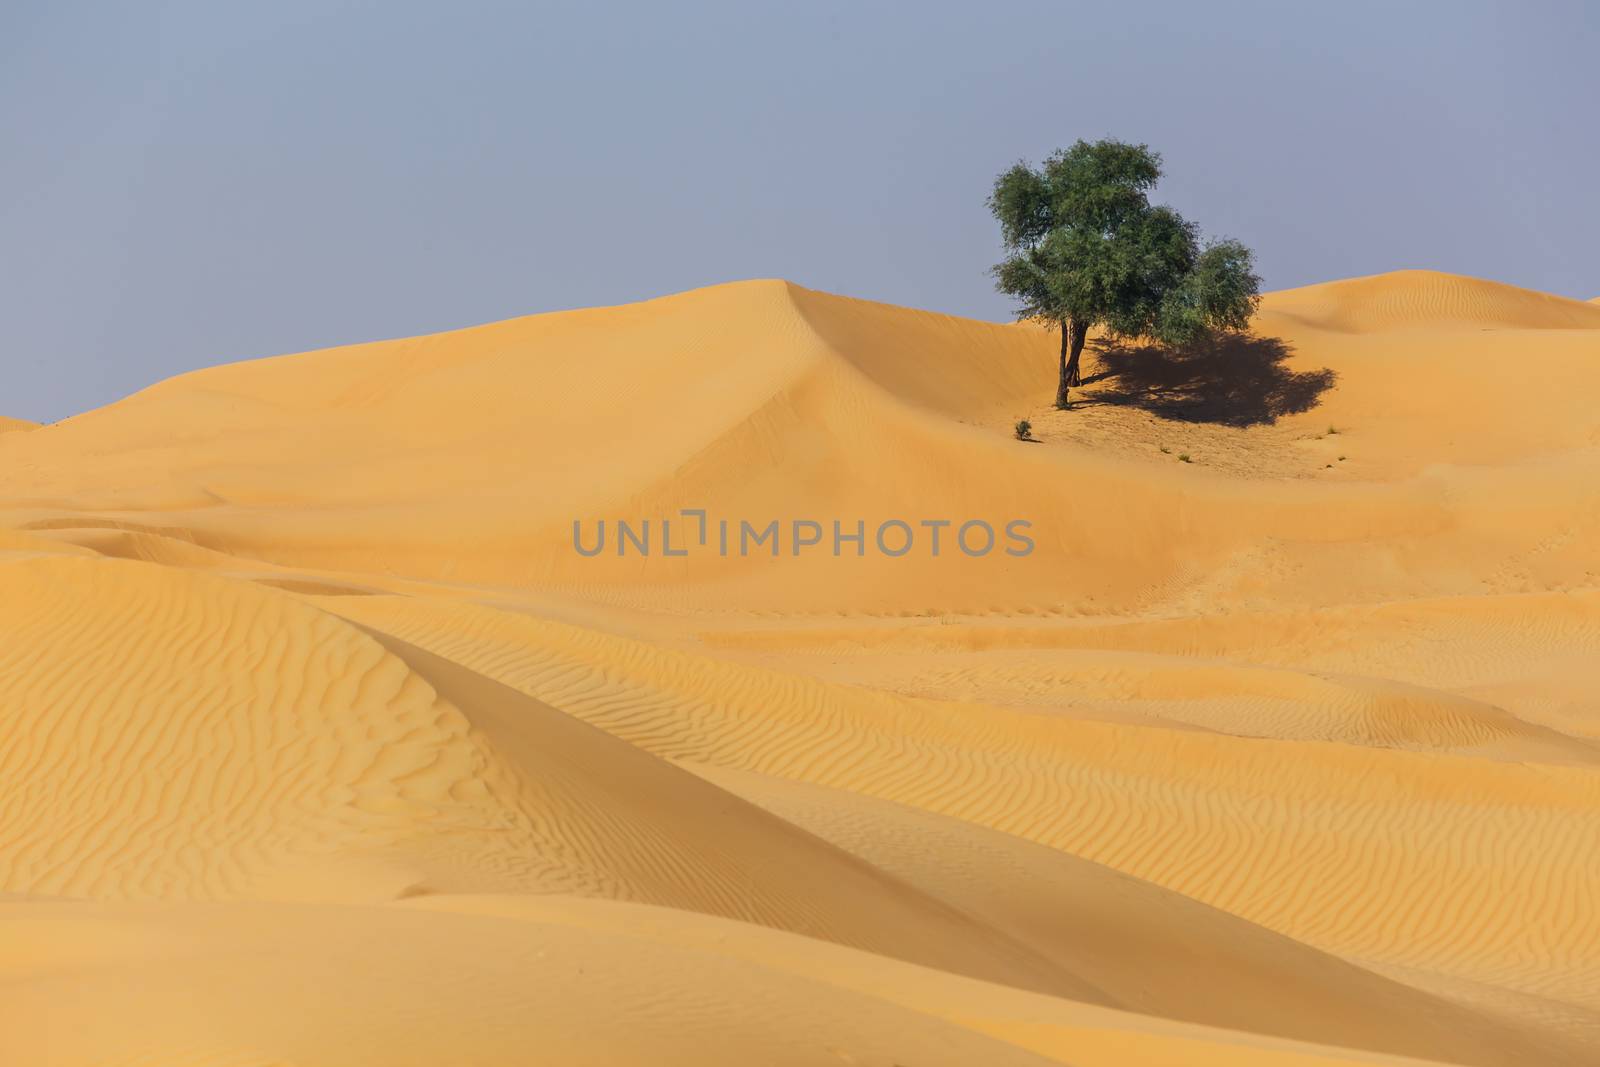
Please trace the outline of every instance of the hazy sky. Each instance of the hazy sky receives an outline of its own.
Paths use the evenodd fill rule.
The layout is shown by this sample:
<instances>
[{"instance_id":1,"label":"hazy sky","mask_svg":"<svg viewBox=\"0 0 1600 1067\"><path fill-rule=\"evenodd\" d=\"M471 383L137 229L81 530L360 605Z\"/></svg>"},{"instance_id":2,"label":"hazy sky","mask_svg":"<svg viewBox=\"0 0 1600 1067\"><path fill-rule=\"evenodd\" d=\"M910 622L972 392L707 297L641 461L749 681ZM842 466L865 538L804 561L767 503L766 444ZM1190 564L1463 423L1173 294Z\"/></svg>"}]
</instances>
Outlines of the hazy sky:
<instances>
[{"instance_id":1,"label":"hazy sky","mask_svg":"<svg viewBox=\"0 0 1600 1067\"><path fill-rule=\"evenodd\" d=\"M1592 3L871 3L526 3L297 0L77 3L67 0L0 0L0 414L53 421L184 370L227 360L438 330L546 310L626 301L743 277L781 276L815 288L992 319L1009 315L984 272L997 255L996 229L982 202L997 171L1086 136L1146 141L1164 153L1169 174L1157 193L1207 229L1252 244L1271 289L1413 266L1460 272L1588 299L1600 290L1600 15Z\"/></svg>"}]
</instances>

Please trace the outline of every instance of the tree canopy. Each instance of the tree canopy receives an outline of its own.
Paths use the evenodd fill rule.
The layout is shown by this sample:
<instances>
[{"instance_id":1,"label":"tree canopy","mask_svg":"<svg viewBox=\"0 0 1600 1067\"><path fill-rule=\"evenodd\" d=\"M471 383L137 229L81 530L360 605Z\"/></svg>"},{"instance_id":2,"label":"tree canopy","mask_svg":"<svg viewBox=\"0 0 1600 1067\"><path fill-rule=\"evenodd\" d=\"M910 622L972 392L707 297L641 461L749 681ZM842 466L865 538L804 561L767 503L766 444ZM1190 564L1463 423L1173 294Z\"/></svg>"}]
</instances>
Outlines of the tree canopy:
<instances>
[{"instance_id":1,"label":"tree canopy","mask_svg":"<svg viewBox=\"0 0 1600 1067\"><path fill-rule=\"evenodd\" d=\"M1169 207L1150 204L1148 193L1161 177L1161 157L1147 147L1112 140L1082 141L1049 157L1038 170L1020 162L997 177L988 205L1001 226L1007 258L993 268L998 290L1017 298L1019 315L1055 324L1062 331L1057 407L1067 407L1069 387L1079 385L1079 361L1089 329L1100 324L1119 337L1145 337L1172 345L1185 344L1210 331L1245 329L1260 298L1251 250L1229 239L1203 244L1198 228Z\"/></svg>"}]
</instances>

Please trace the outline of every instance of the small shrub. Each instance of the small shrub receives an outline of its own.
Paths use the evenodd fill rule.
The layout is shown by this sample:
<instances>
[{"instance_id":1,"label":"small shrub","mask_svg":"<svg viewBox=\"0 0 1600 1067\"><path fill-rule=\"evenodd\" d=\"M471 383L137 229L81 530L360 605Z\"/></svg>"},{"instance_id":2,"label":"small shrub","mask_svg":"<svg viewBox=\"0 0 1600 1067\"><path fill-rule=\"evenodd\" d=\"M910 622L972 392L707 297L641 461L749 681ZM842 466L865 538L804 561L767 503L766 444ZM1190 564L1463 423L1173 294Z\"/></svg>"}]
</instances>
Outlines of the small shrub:
<instances>
[{"instance_id":1,"label":"small shrub","mask_svg":"<svg viewBox=\"0 0 1600 1067\"><path fill-rule=\"evenodd\" d=\"M1187 463L1193 463L1190 454L1186 453L1180 453L1177 458L1180 462Z\"/></svg>"},{"instance_id":2,"label":"small shrub","mask_svg":"<svg viewBox=\"0 0 1600 1067\"><path fill-rule=\"evenodd\" d=\"M1160 446L1159 451L1163 454L1170 454L1171 451L1169 447L1164 445Z\"/></svg>"},{"instance_id":3,"label":"small shrub","mask_svg":"<svg viewBox=\"0 0 1600 1067\"><path fill-rule=\"evenodd\" d=\"M1330 425L1327 431L1327 435L1337 435L1340 431L1336 426Z\"/></svg>"},{"instance_id":4,"label":"small shrub","mask_svg":"<svg viewBox=\"0 0 1600 1067\"><path fill-rule=\"evenodd\" d=\"M1032 440L1032 426L1029 420L1024 419L1016 422L1014 429L1016 438L1020 441L1028 441Z\"/></svg>"}]
</instances>

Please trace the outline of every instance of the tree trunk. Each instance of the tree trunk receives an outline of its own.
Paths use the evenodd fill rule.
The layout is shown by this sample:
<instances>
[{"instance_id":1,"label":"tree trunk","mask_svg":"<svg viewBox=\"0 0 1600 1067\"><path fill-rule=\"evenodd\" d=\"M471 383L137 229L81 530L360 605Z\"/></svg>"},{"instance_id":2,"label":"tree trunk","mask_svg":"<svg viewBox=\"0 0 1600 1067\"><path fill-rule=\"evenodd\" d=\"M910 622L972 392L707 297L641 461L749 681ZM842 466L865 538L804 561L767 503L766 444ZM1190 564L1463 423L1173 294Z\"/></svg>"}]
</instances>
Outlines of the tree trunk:
<instances>
[{"instance_id":1,"label":"tree trunk","mask_svg":"<svg viewBox=\"0 0 1600 1067\"><path fill-rule=\"evenodd\" d=\"M1068 334L1070 334L1070 357L1064 365L1062 383L1058 388L1058 396L1065 396L1065 391L1068 386L1077 387L1081 385L1080 370L1080 358L1086 342L1088 324L1075 320L1069 320L1069 324L1063 331L1063 357L1067 354Z\"/></svg>"},{"instance_id":2,"label":"tree trunk","mask_svg":"<svg viewBox=\"0 0 1600 1067\"><path fill-rule=\"evenodd\" d=\"M1059 409L1066 409L1069 405L1068 393L1070 381L1068 361L1069 355L1069 338L1070 330L1067 322L1062 322L1060 326L1061 338L1058 386L1055 402L1055 407Z\"/></svg>"}]
</instances>

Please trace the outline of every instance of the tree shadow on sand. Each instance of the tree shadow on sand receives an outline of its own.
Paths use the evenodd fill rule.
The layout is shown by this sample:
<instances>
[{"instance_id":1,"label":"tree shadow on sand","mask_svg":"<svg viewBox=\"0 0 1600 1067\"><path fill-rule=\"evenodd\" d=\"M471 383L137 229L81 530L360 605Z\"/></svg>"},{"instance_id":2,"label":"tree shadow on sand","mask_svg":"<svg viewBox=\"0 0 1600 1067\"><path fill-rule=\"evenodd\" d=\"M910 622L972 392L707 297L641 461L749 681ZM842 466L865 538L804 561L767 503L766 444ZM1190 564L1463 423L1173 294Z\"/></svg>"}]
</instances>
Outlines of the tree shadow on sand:
<instances>
[{"instance_id":1,"label":"tree shadow on sand","mask_svg":"<svg viewBox=\"0 0 1600 1067\"><path fill-rule=\"evenodd\" d=\"M1242 427L1272 423L1281 416L1309 411L1338 378L1331 368L1298 372L1283 366L1293 350L1279 338L1232 333L1216 335L1183 347L1105 340L1093 344L1101 371L1084 379L1084 385L1106 383L1073 405L1111 404L1137 407L1167 419Z\"/></svg>"}]
</instances>

